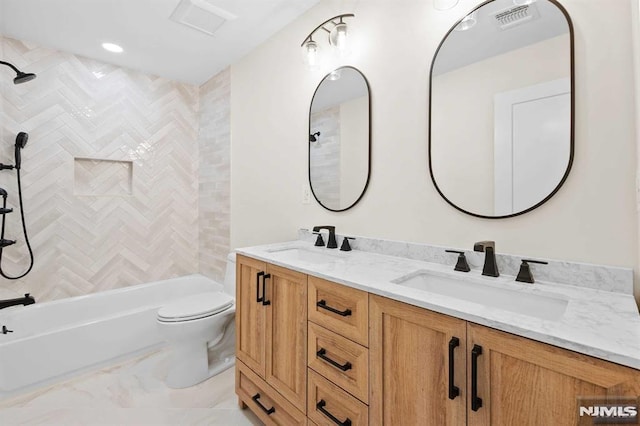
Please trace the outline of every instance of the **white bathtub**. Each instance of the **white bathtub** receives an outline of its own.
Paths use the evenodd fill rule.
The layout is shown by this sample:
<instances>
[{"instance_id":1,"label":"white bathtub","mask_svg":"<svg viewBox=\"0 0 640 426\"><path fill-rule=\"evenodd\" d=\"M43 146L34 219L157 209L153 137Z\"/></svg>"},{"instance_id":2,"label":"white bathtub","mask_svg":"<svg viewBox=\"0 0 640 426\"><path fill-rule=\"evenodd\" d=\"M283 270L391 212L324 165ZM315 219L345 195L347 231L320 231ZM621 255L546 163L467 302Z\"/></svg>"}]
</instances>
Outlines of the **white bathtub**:
<instances>
[{"instance_id":1,"label":"white bathtub","mask_svg":"<svg viewBox=\"0 0 640 426\"><path fill-rule=\"evenodd\" d=\"M0 399L97 367L101 367L117 360L157 349L164 344L156 328L156 313L158 308L167 302L183 296L208 291L221 291L223 286L201 275L190 275L182 277L87 295L27 306L13 307L0 310L0 327L4 325L14 333L0 334Z\"/></svg>"}]
</instances>

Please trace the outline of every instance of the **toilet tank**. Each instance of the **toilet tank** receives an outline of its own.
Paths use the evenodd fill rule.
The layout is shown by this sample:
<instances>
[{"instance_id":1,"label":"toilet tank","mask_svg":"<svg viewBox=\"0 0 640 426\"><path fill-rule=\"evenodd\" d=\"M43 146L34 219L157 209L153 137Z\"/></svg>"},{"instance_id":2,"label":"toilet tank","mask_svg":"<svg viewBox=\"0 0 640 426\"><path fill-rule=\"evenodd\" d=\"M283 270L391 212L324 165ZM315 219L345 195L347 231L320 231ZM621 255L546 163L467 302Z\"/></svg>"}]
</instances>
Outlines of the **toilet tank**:
<instances>
[{"instance_id":1,"label":"toilet tank","mask_svg":"<svg viewBox=\"0 0 640 426\"><path fill-rule=\"evenodd\" d=\"M224 292L230 295L235 298L236 292L236 256L235 252L230 252L227 258L226 269L224 281Z\"/></svg>"}]
</instances>

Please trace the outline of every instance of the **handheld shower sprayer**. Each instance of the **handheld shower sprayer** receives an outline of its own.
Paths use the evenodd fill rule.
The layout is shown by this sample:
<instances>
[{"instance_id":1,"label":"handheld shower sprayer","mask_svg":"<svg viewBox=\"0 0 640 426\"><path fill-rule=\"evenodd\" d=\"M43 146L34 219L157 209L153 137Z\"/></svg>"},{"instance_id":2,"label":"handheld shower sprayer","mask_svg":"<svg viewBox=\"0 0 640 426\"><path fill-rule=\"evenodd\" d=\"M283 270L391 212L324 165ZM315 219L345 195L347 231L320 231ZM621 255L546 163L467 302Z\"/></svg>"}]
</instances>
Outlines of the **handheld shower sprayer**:
<instances>
[{"instance_id":1,"label":"handheld shower sprayer","mask_svg":"<svg viewBox=\"0 0 640 426\"><path fill-rule=\"evenodd\" d=\"M21 168L21 151L25 146L27 142L29 137L26 132L19 132L16 138L14 156L15 160L15 164L14 166L17 171Z\"/></svg>"},{"instance_id":2,"label":"handheld shower sprayer","mask_svg":"<svg viewBox=\"0 0 640 426\"><path fill-rule=\"evenodd\" d=\"M11 276L6 274L1 265L2 261L3 249L16 243L16 241L5 239L5 223L7 214L11 213L13 209L7 207L7 200L8 194L4 189L0 188L0 197L2 197L2 206L0 209L0 213L2 220L0 231L0 276L12 280L18 279L27 275L33 267L34 261L33 252L28 237L26 226L24 213L20 171L21 167L21 150L26 146L29 137L26 132L19 132L16 138L14 154L15 158L15 163L13 166L0 164L0 170L7 169L15 169L17 178L18 196L23 232L25 238L25 242L30 256L30 263L28 269L22 274L15 276Z\"/></svg>"},{"instance_id":3,"label":"handheld shower sprayer","mask_svg":"<svg viewBox=\"0 0 640 426\"><path fill-rule=\"evenodd\" d=\"M32 73L25 73L21 71L13 65L10 63L4 61L0 61L0 64L3 65L7 66L14 70L16 72L16 76L13 81L16 85L30 81L36 78L36 74Z\"/></svg>"}]
</instances>

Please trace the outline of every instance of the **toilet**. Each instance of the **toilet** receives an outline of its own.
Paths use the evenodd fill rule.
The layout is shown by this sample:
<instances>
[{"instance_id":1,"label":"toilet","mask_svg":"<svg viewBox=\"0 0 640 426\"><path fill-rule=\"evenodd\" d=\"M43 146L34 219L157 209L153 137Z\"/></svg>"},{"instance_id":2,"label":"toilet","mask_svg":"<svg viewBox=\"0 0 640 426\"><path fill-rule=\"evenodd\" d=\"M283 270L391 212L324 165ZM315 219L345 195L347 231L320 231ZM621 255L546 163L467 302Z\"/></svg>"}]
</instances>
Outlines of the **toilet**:
<instances>
[{"instance_id":1,"label":"toilet","mask_svg":"<svg viewBox=\"0 0 640 426\"><path fill-rule=\"evenodd\" d=\"M169 388L184 388L193 386L233 366L235 362L235 324L234 320L235 308L235 252L228 256L223 290L196 294L181 298L163 306L157 311L157 323L160 334L169 345L170 353L169 367L165 382Z\"/></svg>"}]
</instances>

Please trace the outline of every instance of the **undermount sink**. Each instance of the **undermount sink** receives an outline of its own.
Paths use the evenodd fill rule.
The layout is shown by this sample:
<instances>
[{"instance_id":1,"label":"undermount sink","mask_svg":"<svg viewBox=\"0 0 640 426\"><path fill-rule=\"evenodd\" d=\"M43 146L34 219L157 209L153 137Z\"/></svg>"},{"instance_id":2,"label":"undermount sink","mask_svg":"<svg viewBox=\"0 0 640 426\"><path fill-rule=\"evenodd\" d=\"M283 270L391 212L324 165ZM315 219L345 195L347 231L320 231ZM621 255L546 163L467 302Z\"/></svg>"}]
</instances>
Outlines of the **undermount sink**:
<instances>
[{"instance_id":1,"label":"undermount sink","mask_svg":"<svg viewBox=\"0 0 640 426\"><path fill-rule=\"evenodd\" d=\"M295 260L318 264L342 261L341 257L335 254L325 253L320 252L303 248L285 248L281 249L271 250L269 253L283 259Z\"/></svg>"},{"instance_id":2,"label":"undermount sink","mask_svg":"<svg viewBox=\"0 0 640 426\"><path fill-rule=\"evenodd\" d=\"M457 279L426 271L417 271L391 281L402 286L418 289L499 309L546 320L559 320L564 314L569 301L559 296L506 289L483 282L485 280L468 277Z\"/></svg>"}]
</instances>

